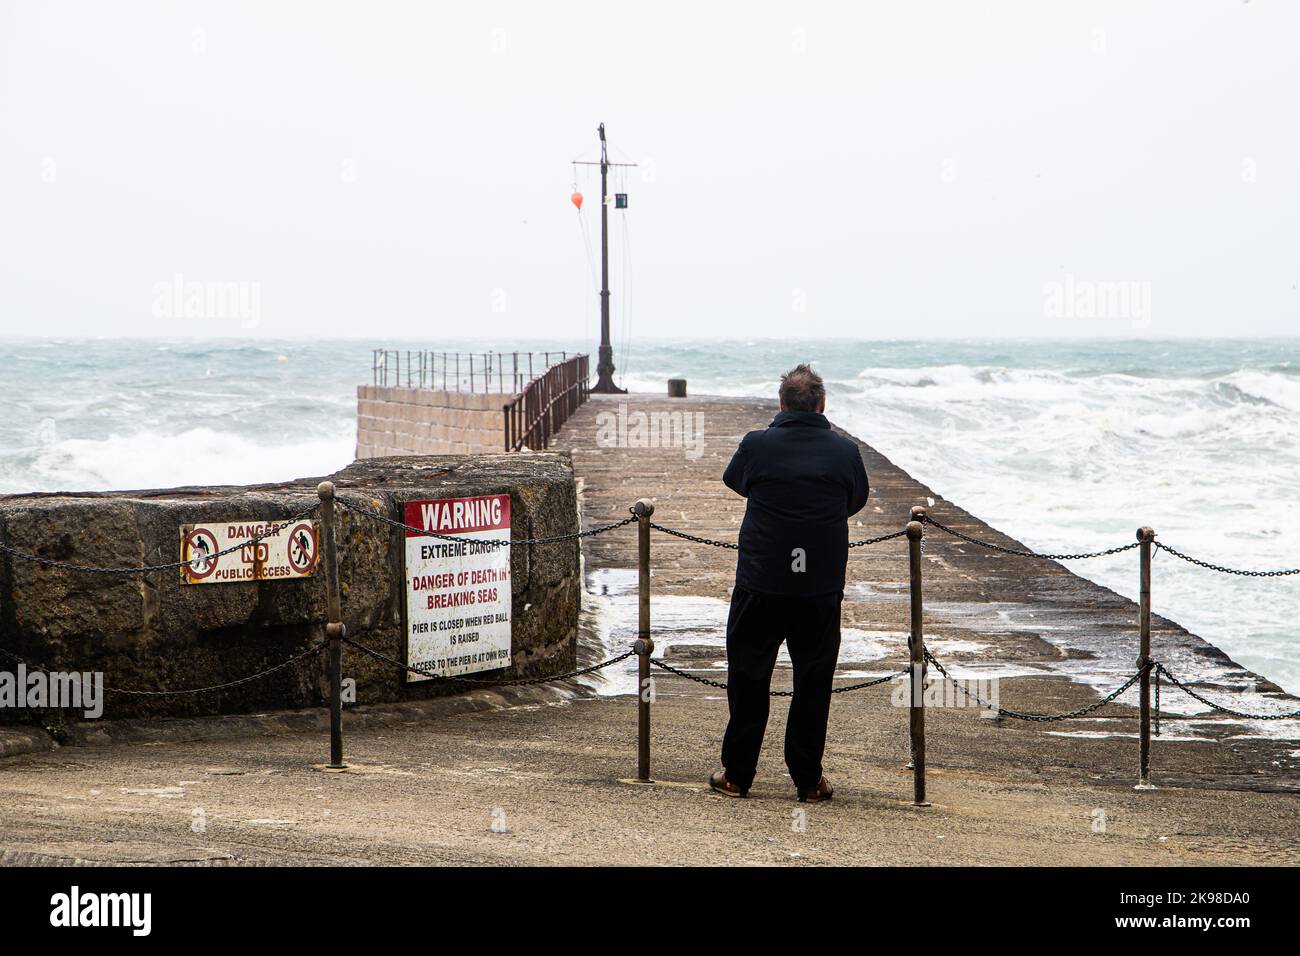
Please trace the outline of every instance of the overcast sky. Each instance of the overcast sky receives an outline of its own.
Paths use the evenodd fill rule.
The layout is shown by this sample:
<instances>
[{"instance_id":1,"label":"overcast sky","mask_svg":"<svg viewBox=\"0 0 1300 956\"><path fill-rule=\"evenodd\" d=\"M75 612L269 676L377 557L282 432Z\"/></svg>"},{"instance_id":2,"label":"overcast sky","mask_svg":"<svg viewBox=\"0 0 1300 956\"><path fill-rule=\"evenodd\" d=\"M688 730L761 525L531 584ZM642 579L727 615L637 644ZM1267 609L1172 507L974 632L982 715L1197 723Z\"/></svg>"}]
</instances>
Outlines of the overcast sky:
<instances>
[{"instance_id":1,"label":"overcast sky","mask_svg":"<svg viewBox=\"0 0 1300 956\"><path fill-rule=\"evenodd\" d=\"M1300 4L1278 0L1171 2L596 4L359 2L57 3L0 1L0 311L4 334L358 336L436 340L481 334L574 337L592 333L597 299L572 193L573 159L597 157L596 123L606 122L615 159L641 163L625 177L630 209L611 212L616 305L630 305L633 336L1278 335L1300 333L1300 62ZM1109 283L1134 291L1137 315L1053 311L1051 291ZM257 315L185 314L184 294L239 282ZM596 252L599 205L597 180L581 179L588 236Z\"/></svg>"}]
</instances>

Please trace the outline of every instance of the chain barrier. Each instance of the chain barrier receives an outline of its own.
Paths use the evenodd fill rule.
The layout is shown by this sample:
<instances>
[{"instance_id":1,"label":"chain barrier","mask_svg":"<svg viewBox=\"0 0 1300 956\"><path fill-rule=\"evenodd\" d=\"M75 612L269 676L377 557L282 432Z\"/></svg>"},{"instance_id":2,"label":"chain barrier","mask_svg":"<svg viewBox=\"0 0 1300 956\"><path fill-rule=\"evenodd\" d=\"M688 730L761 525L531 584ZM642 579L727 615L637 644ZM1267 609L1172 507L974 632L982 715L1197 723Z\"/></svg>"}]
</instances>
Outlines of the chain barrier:
<instances>
[{"instance_id":1,"label":"chain barrier","mask_svg":"<svg viewBox=\"0 0 1300 956\"><path fill-rule=\"evenodd\" d=\"M738 544L734 542L725 542L706 538L669 528L650 521L649 528L695 543L733 550L738 550Z\"/></svg>"},{"instance_id":2,"label":"chain barrier","mask_svg":"<svg viewBox=\"0 0 1300 956\"><path fill-rule=\"evenodd\" d=\"M1030 722L1055 722L1085 717L1116 700L1145 676L1154 676L1154 735L1160 737L1162 677L1212 711L1247 720L1287 720L1300 718L1300 710L1280 713L1250 713L1225 707L1211 701L1174 676L1163 664L1150 658L1109 695L1071 711L1052 714L1030 713L991 704L958 680L923 646L923 659L970 701L1000 716ZM629 517L581 531L527 538L488 541L425 530L333 495L331 499L347 511L404 532L444 541L497 548L548 544L590 538L645 520L644 527L690 542L737 552L740 544L708 538L648 521L631 508ZM1238 569L1193 557L1150 538L1098 551L1070 553L1045 553L993 543L944 524L918 508L912 517L922 525L919 548L925 554L927 524L952 537L978 547L1006 555L1054 561L1084 560L1114 556L1151 544L1185 562L1220 573L1247 577L1270 578L1300 575L1300 568L1261 570ZM86 574L123 575L178 570L243 550L320 511L321 502L314 504L253 537L201 558L132 567L106 567L74 564L22 551L0 541L0 554L48 568ZM598 663L547 676L509 679L450 676L432 673L433 663L406 663L343 635L334 639L386 665L452 684L495 687L539 685L574 679L606 668L637 655L636 647ZM323 640L277 664L245 677L208 686L175 690L138 690L105 685L104 691L137 697L164 698L216 693L261 680L315 656L332 645ZM663 661L646 657L647 664L701 685L727 690L727 682L700 676ZM877 678L830 688L834 695L887 684L910 673L910 667ZM847 543L849 550L874 545L907 536L906 528ZM0 648L0 656L33 666L18 655ZM793 698L794 691L768 691L770 697ZM341 761L341 747L336 758L331 742L331 765ZM1142 774L1146 780L1146 744L1144 740ZM916 799L923 801L923 784Z\"/></svg>"},{"instance_id":3,"label":"chain barrier","mask_svg":"<svg viewBox=\"0 0 1300 956\"><path fill-rule=\"evenodd\" d=\"M334 500L345 509L352 512L401 530L412 532L422 536L458 543L473 544L501 547L544 544L590 537L629 525L638 519L634 516L584 531L533 538L515 539L508 541L487 541L438 533L404 523L388 517L375 511L352 504L339 496Z\"/></svg>"},{"instance_id":4,"label":"chain barrier","mask_svg":"<svg viewBox=\"0 0 1300 956\"><path fill-rule=\"evenodd\" d=\"M404 671L413 671L438 680L480 685L505 686L529 686L570 679L600 670L633 656L636 650L629 650L621 654L598 663L573 670L562 674L531 678L520 678L507 680L444 675L429 673L430 664L407 664L373 649L350 638L343 637L342 642L377 660L395 666Z\"/></svg>"},{"instance_id":5,"label":"chain barrier","mask_svg":"<svg viewBox=\"0 0 1300 956\"><path fill-rule=\"evenodd\" d=\"M996 711L998 715L1031 722L1052 722L1080 717L1099 709L1103 706L1114 701L1137 682L1146 670L1150 669L1156 662L1149 662L1137 671L1113 692L1098 701L1075 710L1054 714L1036 714L1018 711L994 705L982 699L950 675L943 666L928 650L924 648L924 656L927 662L933 664L940 674L970 699L983 709Z\"/></svg>"},{"instance_id":6,"label":"chain barrier","mask_svg":"<svg viewBox=\"0 0 1300 956\"><path fill-rule=\"evenodd\" d=\"M659 660L651 658L651 665L691 681L705 685L725 690L728 686L726 682L714 680L696 675ZM893 680L908 673L907 668L885 676L860 683L832 688L831 694L843 693L879 685ZM793 691L769 691L769 697L793 697Z\"/></svg>"},{"instance_id":7,"label":"chain barrier","mask_svg":"<svg viewBox=\"0 0 1300 956\"><path fill-rule=\"evenodd\" d=\"M1081 560L1111 556L1129 551L1140 547L1140 542L1136 541L1129 544L1095 552L1071 553L1042 553L1003 546L974 537L942 524L927 514L918 518L922 523L931 525L952 536L983 548L1010 555L1060 561L1067 560Z\"/></svg>"},{"instance_id":8,"label":"chain barrier","mask_svg":"<svg viewBox=\"0 0 1300 956\"><path fill-rule=\"evenodd\" d=\"M276 534L285 528L316 512L320 506L318 502L276 526L271 526L267 531L215 553L186 561L169 562L164 564L126 567L108 567L77 565L21 551L1 542L0 552L15 558L51 568L82 573L107 574L130 574L174 570L190 567L201 561L207 561L236 552Z\"/></svg>"},{"instance_id":9,"label":"chain barrier","mask_svg":"<svg viewBox=\"0 0 1300 956\"><path fill-rule=\"evenodd\" d=\"M1153 543L1157 549L1164 551L1181 560L1200 567L1221 573L1240 576L1268 578L1300 575L1300 568L1268 570L1260 570L1240 569L1217 564L1190 556L1166 545L1157 540Z\"/></svg>"},{"instance_id":10,"label":"chain barrier","mask_svg":"<svg viewBox=\"0 0 1300 956\"><path fill-rule=\"evenodd\" d=\"M204 687L157 691L122 688L110 685L104 685L104 691L130 696L160 698L205 694L225 690L262 679L287 668L320 652L328 645L324 642L318 642L303 651L262 671L230 681ZM14 653L0 647L0 655L38 670L50 672L50 668L42 668Z\"/></svg>"},{"instance_id":11,"label":"chain barrier","mask_svg":"<svg viewBox=\"0 0 1300 956\"><path fill-rule=\"evenodd\" d=\"M707 538L674 529L651 522L650 527L655 530L695 543L733 550L738 550L738 543L721 541ZM848 548L854 548L868 546L906 536L906 530L899 530L871 538L848 542Z\"/></svg>"},{"instance_id":12,"label":"chain barrier","mask_svg":"<svg viewBox=\"0 0 1300 956\"><path fill-rule=\"evenodd\" d=\"M1239 711L1224 707L1206 698L1178 679L1162 664L1157 663L1156 666L1172 684L1194 699L1215 711L1235 717L1245 719L1270 720L1283 720L1300 718L1300 710L1273 714L1255 714Z\"/></svg>"},{"instance_id":13,"label":"chain barrier","mask_svg":"<svg viewBox=\"0 0 1300 956\"><path fill-rule=\"evenodd\" d=\"M903 529L871 538L848 542L849 549L859 547L869 546L898 538L905 537L907 532Z\"/></svg>"},{"instance_id":14,"label":"chain barrier","mask_svg":"<svg viewBox=\"0 0 1300 956\"><path fill-rule=\"evenodd\" d=\"M1160 717L1161 709L1161 677L1162 667L1157 661L1153 672L1154 684L1154 691L1153 732L1156 737L1161 736L1161 721Z\"/></svg>"}]
</instances>

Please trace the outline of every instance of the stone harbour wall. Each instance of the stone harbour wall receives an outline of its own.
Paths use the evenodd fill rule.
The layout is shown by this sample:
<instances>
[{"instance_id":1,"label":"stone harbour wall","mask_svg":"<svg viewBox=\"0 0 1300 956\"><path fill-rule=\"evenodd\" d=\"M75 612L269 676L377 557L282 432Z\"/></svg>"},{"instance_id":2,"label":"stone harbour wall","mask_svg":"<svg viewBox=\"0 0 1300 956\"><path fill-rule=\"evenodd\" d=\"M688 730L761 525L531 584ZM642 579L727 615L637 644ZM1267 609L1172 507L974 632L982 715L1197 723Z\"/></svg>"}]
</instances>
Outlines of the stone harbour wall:
<instances>
[{"instance_id":1,"label":"stone harbour wall","mask_svg":"<svg viewBox=\"0 0 1300 956\"><path fill-rule=\"evenodd\" d=\"M47 671L102 672L105 686L142 690L194 688L236 680L286 660L323 638L326 609L324 562L306 579L195 585L182 584L179 569L123 574L97 574L44 566L0 553L0 647ZM12 548L69 564L123 567L179 562L181 524L287 519L317 502L318 477L280 484L243 487L196 487L117 493L68 493L0 496L0 541ZM359 461L331 476L338 498L401 521L403 501L509 493L514 539L571 533L579 530L575 482L567 454L501 455L384 458ZM578 541L512 548L512 666L476 677L532 677L565 671L574 665L581 588ZM337 534L343 619L352 638L400 661L404 647L403 532L338 506ZM265 678L222 691L175 697L145 697L106 692L104 717L207 715L320 705L327 699L326 654L318 654ZM428 697L456 690L456 685L436 681L405 685L399 669L344 647L344 677L356 680L358 704ZM0 721L25 721L41 715L0 706ZM17 662L0 654L0 671L15 671Z\"/></svg>"},{"instance_id":2,"label":"stone harbour wall","mask_svg":"<svg viewBox=\"0 0 1300 956\"><path fill-rule=\"evenodd\" d=\"M357 459L401 455L480 454L502 452L504 448L504 424L502 408L517 396L512 393L481 393L363 385L358 387Z\"/></svg>"}]
</instances>

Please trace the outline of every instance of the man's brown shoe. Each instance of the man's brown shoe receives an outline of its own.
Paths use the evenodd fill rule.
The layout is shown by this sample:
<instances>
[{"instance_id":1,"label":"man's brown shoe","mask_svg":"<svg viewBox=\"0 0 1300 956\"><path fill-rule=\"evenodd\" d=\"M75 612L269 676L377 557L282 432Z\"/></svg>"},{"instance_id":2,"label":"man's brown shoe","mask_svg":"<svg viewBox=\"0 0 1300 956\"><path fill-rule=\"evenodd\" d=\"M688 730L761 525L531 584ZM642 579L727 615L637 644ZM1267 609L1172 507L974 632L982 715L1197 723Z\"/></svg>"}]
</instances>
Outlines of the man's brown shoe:
<instances>
[{"instance_id":1,"label":"man's brown shoe","mask_svg":"<svg viewBox=\"0 0 1300 956\"><path fill-rule=\"evenodd\" d=\"M709 785L713 791L728 797L737 798L743 798L747 796L747 790L743 790L726 778L725 770L718 770L709 777Z\"/></svg>"},{"instance_id":2,"label":"man's brown shoe","mask_svg":"<svg viewBox=\"0 0 1300 956\"><path fill-rule=\"evenodd\" d=\"M806 790L798 790L798 802L816 803L830 800L833 796L833 788L825 776L822 776L816 787Z\"/></svg>"}]
</instances>

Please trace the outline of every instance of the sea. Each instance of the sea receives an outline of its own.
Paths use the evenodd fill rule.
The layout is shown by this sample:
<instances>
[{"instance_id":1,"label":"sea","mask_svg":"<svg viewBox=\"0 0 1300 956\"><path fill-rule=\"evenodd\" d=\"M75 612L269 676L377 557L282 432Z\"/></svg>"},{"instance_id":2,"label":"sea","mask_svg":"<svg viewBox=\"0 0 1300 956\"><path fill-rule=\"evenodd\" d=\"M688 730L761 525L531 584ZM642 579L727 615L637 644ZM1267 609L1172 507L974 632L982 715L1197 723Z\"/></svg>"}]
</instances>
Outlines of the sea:
<instances>
[{"instance_id":1,"label":"sea","mask_svg":"<svg viewBox=\"0 0 1300 956\"><path fill-rule=\"evenodd\" d=\"M620 382L632 390L663 393L667 377L686 377L692 394L773 396L780 373L798 361L812 362L828 383L827 416L952 501L1037 550L1092 551L1129 543L1138 527L1149 524L1169 546L1215 563L1252 570L1300 567L1300 339L1126 340L731 340L615 342ZM458 351L584 350L578 341L181 340L25 338L0 340L0 493L137 489L199 484L260 483L329 473L353 460L357 385L372 382L372 347ZM1300 693L1300 576L1263 578L1217 574L1158 552L1154 562L1153 607L1293 693ZM1077 573L1136 598L1137 561L1132 553L1070 565Z\"/></svg>"}]
</instances>

